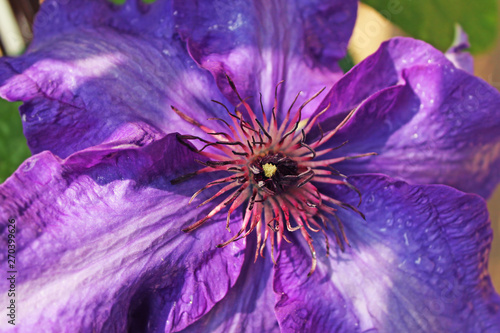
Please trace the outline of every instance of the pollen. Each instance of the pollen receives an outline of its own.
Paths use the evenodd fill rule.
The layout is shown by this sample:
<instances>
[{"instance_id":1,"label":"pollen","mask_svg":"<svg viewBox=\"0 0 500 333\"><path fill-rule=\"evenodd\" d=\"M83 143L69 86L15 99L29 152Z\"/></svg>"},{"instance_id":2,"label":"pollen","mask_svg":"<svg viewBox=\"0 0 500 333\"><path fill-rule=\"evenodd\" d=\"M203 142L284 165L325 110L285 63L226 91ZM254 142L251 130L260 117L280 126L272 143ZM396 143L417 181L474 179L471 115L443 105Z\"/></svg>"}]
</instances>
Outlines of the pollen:
<instances>
[{"instance_id":1,"label":"pollen","mask_svg":"<svg viewBox=\"0 0 500 333\"><path fill-rule=\"evenodd\" d=\"M264 173L264 174L266 178L270 178L274 176L277 170L277 168L274 164L270 163L267 163L262 166Z\"/></svg>"},{"instance_id":2,"label":"pollen","mask_svg":"<svg viewBox=\"0 0 500 333\"><path fill-rule=\"evenodd\" d=\"M190 203L202 192L213 187L220 187L213 195L198 206L202 206L217 199L218 203L202 218L183 230L189 232L200 227L207 221L223 210L227 210L226 229L229 230L231 215L241 207L246 207L240 229L236 234L217 246L222 247L255 233L257 242L255 258L263 257L266 244L270 243L271 260L275 263L275 252L280 250L282 239L290 243L289 236L293 233L300 233L309 246L312 260L309 276L315 271L317 260L313 241L318 241L310 235L321 231L325 240L327 256L329 252L329 239L325 230L329 229L342 252L349 243L341 220L336 213L339 209L351 210L365 218L356 207L320 192L317 185L345 185L358 194L361 204L361 193L347 181L345 176L333 167L335 163L376 154L370 153L340 157L325 158L331 152L341 147L320 148L327 142L351 119L357 109L352 110L334 129L324 133L317 121L330 105L316 113L310 119L301 120L302 111L310 102L321 94L324 88L308 99L292 114L299 92L284 116L283 122L279 123L275 113L278 108L278 90L283 81L276 86L274 104L269 116L261 105L262 115L259 119L250 105L239 94L233 81L226 75L228 83L240 102L231 112L222 102L212 101L225 109L229 122L221 118L211 118L222 123L227 127L227 132L216 131L188 116L172 105L172 110L186 121L198 127L208 135L214 137L213 141L191 135L178 135L179 142L202 155L207 162L197 161L204 166L197 171L172 180L171 184L177 184L199 174L213 172L224 176L207 184L191 196ZM316 125L321 135L311 140L306 139ZM197 149L190 141L201 142Z\"/></svg>"}]
</instances>

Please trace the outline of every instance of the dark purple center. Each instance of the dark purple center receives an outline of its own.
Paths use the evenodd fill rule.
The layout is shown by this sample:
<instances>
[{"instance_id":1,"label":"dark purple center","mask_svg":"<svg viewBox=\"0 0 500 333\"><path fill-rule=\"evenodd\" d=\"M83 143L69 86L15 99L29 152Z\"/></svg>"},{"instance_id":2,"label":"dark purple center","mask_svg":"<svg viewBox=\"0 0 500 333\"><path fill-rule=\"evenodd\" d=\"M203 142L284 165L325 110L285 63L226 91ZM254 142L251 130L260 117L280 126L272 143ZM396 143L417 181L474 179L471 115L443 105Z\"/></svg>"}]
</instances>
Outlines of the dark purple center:
<instances>
[{"instance_id":1,"label":"dark purple center","mask_svg":"<svg viewBox=\"0 0 500 333\"><path fill-rule=\"evenodd\" d=\"M250 170L253 174L253 178L258 187L268 190L273 193L281 193L285 191L290 187L295 185L298 180L299 169L297 163L293 160L279 153L277 154L269 154L263 157L257 157L250 166ZM263 165L270 164L275 165L276 170L271 177L266 177Z\"/></svg>"}]
</instances>

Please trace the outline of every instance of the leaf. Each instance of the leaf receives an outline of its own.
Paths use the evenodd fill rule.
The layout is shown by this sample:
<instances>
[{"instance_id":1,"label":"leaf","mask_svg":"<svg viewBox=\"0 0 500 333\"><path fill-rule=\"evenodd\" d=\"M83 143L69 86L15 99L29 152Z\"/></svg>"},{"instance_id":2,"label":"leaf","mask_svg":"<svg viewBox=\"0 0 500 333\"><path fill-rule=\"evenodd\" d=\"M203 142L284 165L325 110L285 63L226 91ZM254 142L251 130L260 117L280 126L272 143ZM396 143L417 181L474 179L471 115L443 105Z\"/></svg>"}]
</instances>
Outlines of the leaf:
<instances>
[{"instance_id":1,"label":"leaf","mask_svg":"<svg viewBox=\"0 0 500 333\"><path fill-rule=\"evenodd\" d=\"M28 158L31 154L22 131L22 125L18 110L18 108L21 104L20 102L14 103L10 103L0 98L0 183L1 183L12 174L23 161Z\"/></svg>"},{"instance_id":2,"label":"leaf","mask_svg":"<svg viewBox=\"0 0 500 333\"><path fill-rule=\"evenodd\" d=\"M411 36L425 41L444 51L451 46L454 36L455 26L458 22L468 35L472 54L484 51L493 44L497 35L498 14L497 9L497 0L484 0L478 1L462 0L363 0L361 1L373 7L389 20L400 27Z\"/></svg>"},{"instance_id":3,"label":"leaf","mask_svg":"<svg viewBox=\"0 0 500 333\"><path fill-rule=\"evenodd\" d=\"M344 73L348 72L355 64L353 59L349 52L347 52L345 57L340 60L339 61L338 63Z\"/></svg>"}]
</instances>

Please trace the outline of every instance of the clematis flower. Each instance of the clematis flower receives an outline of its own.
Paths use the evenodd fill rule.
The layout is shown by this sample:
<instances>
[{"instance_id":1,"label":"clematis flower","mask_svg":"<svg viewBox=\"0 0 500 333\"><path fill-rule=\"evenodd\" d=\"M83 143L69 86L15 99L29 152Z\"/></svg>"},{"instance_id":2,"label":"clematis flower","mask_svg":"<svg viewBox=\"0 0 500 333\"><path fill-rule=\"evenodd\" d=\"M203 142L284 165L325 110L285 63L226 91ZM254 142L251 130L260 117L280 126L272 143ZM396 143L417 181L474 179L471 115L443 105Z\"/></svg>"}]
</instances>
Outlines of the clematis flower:
<instances>
[{"instance_id":1,"label":"clematis flower","mask_svg":"<svg viewBox=\"0 0 500 333\"><path fill-rule=\"evenodd\" d=\"M45 0L35 24L35 39L25 56L0 61L0 95L7 99L24 101L20 111L32 156L0 187L2 263L7 264L7 223L14 218L16 229L16 326L0 321L2 331L41 332L279 331L492 332L500 331L500 298L493 288L486 268L492 234L484 200L499 181L500 119L496 117L500 96L490 85L453 65L443 54L422 42L401 37L384 43L378 51L343 76L338 67L355 20L356 1L231 1L157 1L152 4L130 1L120 7L105 1ZM237 176L233 192L214 182ZM2 291L8 289L6 278L1 280ZM311 98L325 86L328 92ZM320 215L334 222L323 225ZM223 204L246 186L227 206ZM335 240L327 251L326 239ZM202 165L217 172L202 172ZM2 304L10 302L4 292ZM378 155L359 157L372 151Z\"/></svg>"}]
</instances>

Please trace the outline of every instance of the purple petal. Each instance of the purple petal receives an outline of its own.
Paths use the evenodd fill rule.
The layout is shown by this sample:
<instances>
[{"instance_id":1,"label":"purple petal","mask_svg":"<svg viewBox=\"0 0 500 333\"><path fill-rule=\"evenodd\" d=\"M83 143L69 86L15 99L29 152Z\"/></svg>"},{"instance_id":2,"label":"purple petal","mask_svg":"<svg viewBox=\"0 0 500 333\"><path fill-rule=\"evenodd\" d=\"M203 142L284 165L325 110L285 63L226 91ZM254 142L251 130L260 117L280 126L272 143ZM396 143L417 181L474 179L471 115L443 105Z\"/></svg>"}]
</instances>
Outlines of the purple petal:
<instances>
[{"instance_id":1,"label":"purple petal","mask_svg":"<svg viewBox=\"0 0 500 333\"><path fill-rule=\"evenodd\" d=\"M323 104L331 103L332 107L322 125L324 131L337 125L349 110L361 105L356 114L331 142L330 147L349 139L349 144L334 153L338 155L349 155L374 151L379 156L349 161L337 167L344 173L382 173L401 178L413 183L441 183L453 186L465 192L472 192L488 197L500 180L500 118L496 115L500 105L500 94L485 82L461 70L457 70L442 54L425 43L405 38L397 38L383 44L377 52L358 65L336 84Z\"/></svg>"},{"instance_id":2,"label":"purple petal","mask_svg":"<svg viewBox=\"0 0 500 333\"><path fill-rule=\"evenodd\" d=\"M284 3L277 1L232 1L230 5L222 1L183 1L175 1L176 21L182 36L187 42L191 55L202 67L210 70L216 79L218 85L228 99L237 105L239 101L227 83L226 73L232 78L242 97L254 97L248 101L254 109L260 110L259 93L263 93L263 103L265 111L270 111L273 105L275 85L282 80L286 80L279 95L278 113L286 111L297 93L303 91L301 102L310 97L322 88L331 86L342 74L336 62L345 55L347 44L352 32L356 15L357 1L332 0L328 1L309 1L297 0ZM319 99L303 112L306 116L312 112L319 103Z\"/></svg>"},{"instance_id":3,"label":"purple petal","mask_svg":"<svg viewBox=\"0 0 500 333\"><path fill-rule=\"evenodd\" d=\"M212 222L190 233L180 231L205 215L210 207L195 208L199 200L188 207L189 197L208 180L204 176L178 185L171 185L170 180L196 168L194 153L178 143L174 133L143 147L131 145L114 148L104 146L82 151L62 161L47 151L29 158L0 188L2 228L1 257L5 267L7 259L7 222L10 217L16 219L16 268L18 272L16 283L16 300L25 316L20 317L15 328L24 332L103 332L144 331L159 332L180 330L200 318L225 296L240 274L245 244L243 240L220 249L215 246L231 237L225 230L225 216L214 217ZM7 279L1 279L2 290L6 290ZM232 223L242 223L235 215Z\"/></svg>"},{"instance_id":4,"label":"purple petal","mask_svg":"<svg viewBox=\"0 0 500 333\"><path fill-rule=\"evenodd\" d=\"M140 0L130 0L121 5L115 5L111 1L95 0L45 0L38 13L34 24L36 37L33 42L35 44L59 36L63 31L72 30L76 27L89 27L96 28L109 27L127 34L151 34L159 38L170 38L174 30L173 22L171 18L172 6L171 1L159 0L152 4L147 4Z\"/></svg>"},{"instance_id":5,"label":"purple petal","mask_svg":"<svg viewBox=\"0 0 500 333\"><path fill-rule=\"evenodd\" d=\"M445 55L456 67L464 70L472 74L474 73L474 67L473 58L471 54L467 50L469 49L470 45L468 40L468 36L462 28L458 25L456 25L455 39L452 46L446 51Z\"/></svg>"},{"instance_id":6,"label":"purple petal","mask_svg":"<svg viewBox=\"0 0 500 333\"><path fill-rule=\"evenodd\" d=\"M274 311L275 295L273 291L272 280L274 266L268 252L264 258L259 257L254 264L255 246L255 238L251 243L247 238L247 244L245 256L245 262L240 275L236 283L228 293L226 297L213 307L211 311L192 325L182 332L184 333L193 332L255 332L263 333L280 332L277 320Z\"/></svg>"},{"instance_id":7,"label":"purple petal","mask_svg":"<svg viewBox=\"0 0 500 333\"><path fill-rule=\"evenodd\" d=\"M168 1L159 0L150 5L128 1L125 6L116 6L107 1L62 1L48 0L43 3L35 25L35 41L27 54L15 59L0 58L0 95L9 100L20 100L26 102L21 108L24 130L33 153L49 150L61 157L67 157L72 153L101 143L131 136L128 141L132 142L144 137L158 138L164 132L196 132L192 125L183 120L170 109L171 104L201 121L214 116L228 116L210 100L215 99L227 103L216 86L209 72L201 69L190 58L183 43L173 33L172 12ZM218 129L218 123L212 122L212 126Z\"/></svg>"},{"instance_id":8,"label":"purple petal","mask_svg":"<svg viewBox=\"0 0 500 333\"><path fill-rule=\"evenodd\" d=\"M306 278L312 261L306 244L298 245L284 242L276 271L274 284L279 300L276 305L276 312L282 331L352 332L356 331L413 332L493 332L500 330L500 297L494 291L487 270L487 260L492 237L485 201L474 195L467 195L446 186L414 186L377 176L366 175L348 178L363 193L364 201L359 209L366 214L366 222L357 215L339 210L351 246L343 253L336 247L326 258L323 241L315 242L318 258L318 266L311 277ZM357 200L356 194L339 187L331 188L331 193L341 200Z\"/></svg>"}]
</instances>

